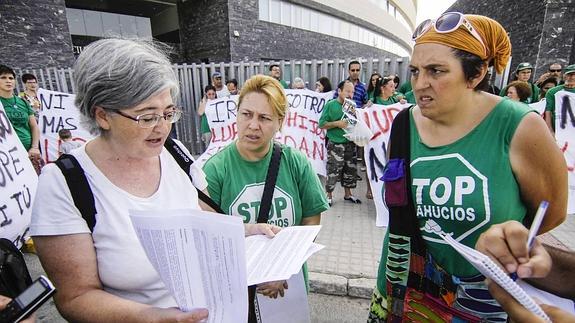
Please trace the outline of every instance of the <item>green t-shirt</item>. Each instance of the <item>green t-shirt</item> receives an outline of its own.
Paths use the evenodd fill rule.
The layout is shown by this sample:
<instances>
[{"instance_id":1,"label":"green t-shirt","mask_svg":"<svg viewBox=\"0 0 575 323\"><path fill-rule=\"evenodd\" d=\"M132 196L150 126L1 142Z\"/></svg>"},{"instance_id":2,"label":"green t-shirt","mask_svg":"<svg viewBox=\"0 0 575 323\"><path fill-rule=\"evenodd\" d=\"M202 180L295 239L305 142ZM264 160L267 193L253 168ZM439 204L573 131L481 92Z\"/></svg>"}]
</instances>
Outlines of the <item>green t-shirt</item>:
<instances>
[{"instance_id":1,"label":"green t-shirt","mask_svg":"<svg viewBox=\"0 0 575 323\"><path fill-rule=\"evenodd\" d=\"M289 87L287 83L282 79L279 80L279 81L283 88L285 89L289 89Z\"/></svg>"},{"instance_id":2,"label":"green t-shirt","mask_svg":"<svg viewBox=\"0 0 575 323\"><path fill-rule=\"evenodd\" d=\"M393 95L386 100L384 100L380 97L376 97L374 100L375 105L376 104L383 105L391 105L396 103L400 101L398 100Z\"/></svg>"},{"instance_id":3,"label":"green t-shirt","mask_svg":"<svg viewBox=\"0 0 575 323\"><path fill-rule=\"evenodd\" d=\"M564 85L559 85L548 90L545 97L546 103L545 111L547 111L551 112L552 117L551 119L551 123L553 127L553 129L555 129L555 125L556 111L555 112L556 101L557 97L562 93L559 92L564 91L572 93L575 93L575 88L565 88Z\"/></svg>"},{"instance_id":4,"label":"green t-shirt","mask_svg":"<svg viewBox=\"0 0 575 323\"><path fill-rule=\"evenodd\" d=\"M540 89L536 86L530 82L526 82L530 85L531 89L531 96L523 103L529 104L534 103L539 101L539 97ZM505 97L507 94L508 85L502 88L500 92L499 96Z\"/></svg>"},{"instance_id":5,"label":"green t-shirt","mask_svg":"<svg viewBox=\"0 0 575 323\"><path fill-rule=\"evenodd\" d=\"M202 134L209 133L210 131L210 129L208 121L205 113L201 116L200 125L200 130Z\"/></svg>"},{"instance_id":6,"label":"green t-shirt","mask_svg":"<svg viewBox=\"0 0 575 323\"><path fill-rule=\"evenodd\" d=\"M416 101L415 96L413 90L406 92L405 94L405 98L408 103L412 104L416 104Z\"/></svg>"},{"instance_id":7,"label":"green t-shirt","mask_svg":"<svg viewBox=\"0 0 575 323\"><path fill-rule=\"evenodd\" d=\"M368 100L372 101L373 103L374 101L374 96L375 90L372 90L367 92L368 96Z\"/></svg>"},{"instance_id":8,"label":"green t-shirt","mask_svg":"<svg viewBox=\"0 0 575 323\"><path fill-rule=\"evenodd\" d=\"M412 86L410 81L408 81L401 84L401 85L397 91L404 94L407 94L407 92L412 91Z\"/></svg>"},{"instance_id":9,"label":"green t-shirt","mask_svg":"<svg viewBox=\"0 0 575 323\"><path fill-rule=\"evenodd\" d=\"M31 131L29 121L29 117L34 115L34 111L26 101L17 96L12 96L14 97L7 99L0 96L0 100L6 112L7 116L15 130L21 142L27 151L32 147L31 143L32 139Z\"/></svg>"},{"instance_id":10,"label":"green t-shirt","mask_svg":"<svg viewBox=\"0 0 575 323\"><path fill-rule=\"evenodd\" d=\"M470 247L474 247L479 235L492 225L511 220L522 221L526 213L526 208L522 202L519 185L512 171L509 154L510 144L517 127L526 114L533 112L528 106L505 98L472 130L462 138L446 146L430 147L422 142L411 115L410 129L411 161L411 193L420 228L424 226L427 220L434 220L446 234L453 233L453 238ZM448 272L459 277L467 277L477 275L478 271L456 251L435 235L421 230L426 245L436 262ZM405 265L391 260L405 248L400 243L401 239L390 240L386 234L379 268L378 281L378 291L385 293L386 278L385 269L388 262L391 269ZM389 252L390 259L386 258Z\"/></svg>"},{"instance_id":11,"label":"green t-shirt","mask_svg":"<svg viewBox=\"0 0 575 323\"><path fill-rule=\"evenodd\" d=\"M322 127L328 122L338 121L344 118L344 113L342 109L342 104L336 99L332 99L325 104L321 115L319 121L319 126ZM349 142L349 140L344 137L345 132L343 128L336 128L327 129L326 134L329 141L340 144Z\"/></svg>"},{"instance_id":12,"label":"green t-shirt","mask_svg":"<svg viewBox=\"0 0 575 323\"><path fill-rule=\"evenodd\" d=\"M208 184L209 195L228 214L242 217L245 223L257 223L259 208L268 169L273 149L261 160L253 162L244 160L239 153L235 141L209 159L203 167ZM268 223L283 227L300 225L303 218L317 215L328 209L326 195L310 163L302 153L290 147L282 145L282 155Z\"/></svg>"}]
</instances>

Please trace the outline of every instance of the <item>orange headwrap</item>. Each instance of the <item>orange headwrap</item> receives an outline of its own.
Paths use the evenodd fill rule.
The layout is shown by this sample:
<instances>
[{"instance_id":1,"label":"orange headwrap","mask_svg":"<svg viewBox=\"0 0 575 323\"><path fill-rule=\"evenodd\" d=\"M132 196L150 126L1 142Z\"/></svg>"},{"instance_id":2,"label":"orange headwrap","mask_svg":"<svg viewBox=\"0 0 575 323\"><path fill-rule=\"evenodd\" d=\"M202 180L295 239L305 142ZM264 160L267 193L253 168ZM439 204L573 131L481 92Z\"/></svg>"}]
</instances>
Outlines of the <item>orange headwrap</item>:
<instances>
[{"instance_id":1,"label":"orange headwrap","mask_svg":"<svg viewBox=\"0 0 575 323\"><path fill-rule=\"evenodd\" d=\"M441 44L477 55L480 59L489 61L493 60L493 64L498 74L503 72L511 54L511 43L505 29L496 21L488 17L477 15L464 15L481 37L487 49L487 55L481 44L464 26L460 26L457 30L449 33L437 33L433 27L416 40L416 44L429 43L436 43Z\"/></svg>"}]
</instances>

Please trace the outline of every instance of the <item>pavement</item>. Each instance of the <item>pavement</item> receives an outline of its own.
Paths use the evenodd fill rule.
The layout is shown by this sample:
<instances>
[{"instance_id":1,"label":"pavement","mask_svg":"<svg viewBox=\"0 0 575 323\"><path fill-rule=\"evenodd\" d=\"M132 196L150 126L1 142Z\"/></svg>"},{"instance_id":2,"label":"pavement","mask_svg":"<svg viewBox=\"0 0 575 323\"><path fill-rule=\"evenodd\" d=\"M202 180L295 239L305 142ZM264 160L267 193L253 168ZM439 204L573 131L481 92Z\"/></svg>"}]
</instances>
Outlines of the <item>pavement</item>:
<instances>
[{"instance_id":1,"label":"pavement","mask_svg":"<svg viewBox=\"0 0 575 323\"><path fill-rule=\"evenodd\" d=\"M310 290L315 293L366 298L370 298L376 283L377 272L386 228L379 228L375 226L375 207L373 201L365 199L366 188L365 173L362 173L363 180L358 182L357 188L353 189L353 194L362 200L362 204L354 204L343 200L344 193L339 184L334 192L334 202L331 208L323 214L321 221L322 228L315 242L321 244L326 247L311 257L308 261L310 284ZM550 232L538 237L545 243L564 249L575 250L575 214L570 214L564 223Z\"/></svg>"}]
</instances>

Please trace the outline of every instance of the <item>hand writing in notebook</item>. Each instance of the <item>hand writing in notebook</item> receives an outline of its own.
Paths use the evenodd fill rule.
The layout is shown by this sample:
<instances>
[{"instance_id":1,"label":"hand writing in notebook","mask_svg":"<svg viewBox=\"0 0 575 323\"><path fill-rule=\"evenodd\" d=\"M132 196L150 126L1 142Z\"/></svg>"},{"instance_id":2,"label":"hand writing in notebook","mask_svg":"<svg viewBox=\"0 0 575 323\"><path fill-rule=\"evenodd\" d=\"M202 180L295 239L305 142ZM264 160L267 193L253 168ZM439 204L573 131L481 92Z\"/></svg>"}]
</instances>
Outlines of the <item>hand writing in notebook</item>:
<instances>
[{"instance_id":1,"label":"hand writing in notebook","mask_svg":"<svg viewBox=\"0 0 575 323\"><path fill-rule=\"evenodd\" d=\"M551 266L551 259L539 241L536 238L529 254L526 243L528 236L528 231L521 223L514 221L510 221L505 223L494 225L481 235L476 244L475 249L488 256L497 263L509 273L517 272L519 278L531 278L544 277L549 273Z\"/></svg>"},{"instance_id":2,"label":"hand writing in notebook","mask_svg":"<svg viewBox=\"0 0 575 323\"><path fill-rule=\"evenodd\" d=\"M509 275L487 256L478 251L463 244L452 238L450 234L446 234L434 220L427 220L423 230L431 232L442 238L445 242L451 246L483 275L492 280L511 294L521 305L547 322L551 322L549 318L537 303L518 285L509 277Z\"/></svg>"},{"instance_id":3,"label":"hand writing in notebook","mask_svg":"<svg viewBox=\"0 0 575 323\"><path fill-rule=\"evenodd\" d=\"M476 245L476 249L481 252L488 255L509 272L513 272L517 271L520 276L524 278L531 277L543 277L547 275L551 268L551 258L545 249L536 239L528 256L526 244L528 235L528 231L521 223L514 221L509 221L504 223L495 225L481 235ZM544 322L541 318L535 315L517 302L510 294L493 282L488 283L489 290L492 295L501 305L508 314L511 320L517 322ZM555 307L547 305L539 305L542 309L549 317L553 322L575 322L575 316L565 312ZM550 276L544 280L553 279L554 278ZM546 285L553 285L548 280ZM542 279L541 283L545 283Z\"/></svg>"}]
</instances>

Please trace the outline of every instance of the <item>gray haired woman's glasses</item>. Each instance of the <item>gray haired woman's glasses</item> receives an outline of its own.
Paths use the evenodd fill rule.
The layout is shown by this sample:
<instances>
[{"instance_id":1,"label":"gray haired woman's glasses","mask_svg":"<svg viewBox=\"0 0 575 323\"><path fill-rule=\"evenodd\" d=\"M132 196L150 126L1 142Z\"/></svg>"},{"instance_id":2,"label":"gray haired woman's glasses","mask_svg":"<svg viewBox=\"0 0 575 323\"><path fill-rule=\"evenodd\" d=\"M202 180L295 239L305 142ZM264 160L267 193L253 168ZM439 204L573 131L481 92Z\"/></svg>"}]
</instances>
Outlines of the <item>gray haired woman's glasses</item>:
<instances>
[{"instance_id":1,"label":"gray haired woman's glasses","mask_svg":"<svg viewBox=\"0 0 575 323\"><path fill-rule=\"evenodd\" d=\"M126 114L119 110L115 110L107 109L107 110L118 114L126 118L136 121L141 128L150 128L154 127L158 124L161 119L165 119L169 123L175 123L181 118L182 114L182 109L175 109L171 111L166 112L162 115L152 113L139 115L135 117Z\"/></svg>"}]
</instances>

